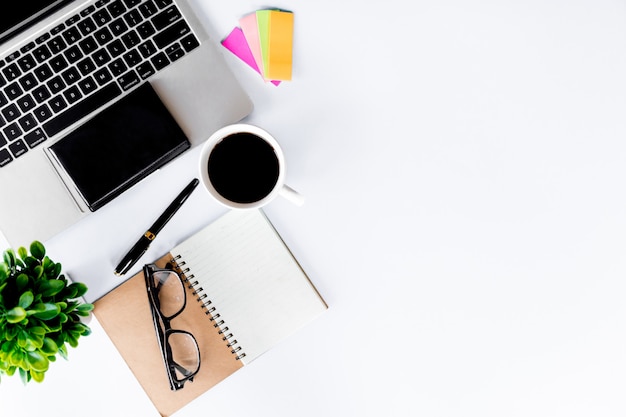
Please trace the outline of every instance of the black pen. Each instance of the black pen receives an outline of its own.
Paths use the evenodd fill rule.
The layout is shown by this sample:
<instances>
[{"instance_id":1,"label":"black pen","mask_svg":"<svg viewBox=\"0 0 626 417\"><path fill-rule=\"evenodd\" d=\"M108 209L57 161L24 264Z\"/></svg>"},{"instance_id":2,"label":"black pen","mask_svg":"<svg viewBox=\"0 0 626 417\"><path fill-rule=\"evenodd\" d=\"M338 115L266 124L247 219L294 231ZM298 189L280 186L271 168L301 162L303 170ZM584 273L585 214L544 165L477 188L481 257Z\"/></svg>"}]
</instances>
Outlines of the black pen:
<instances>
[{"instance_id":1,"label":"black pen","mask_svg":"<svg viewBox=\"0 0 626 417\"><path fill-rule=\"evenodd\" d=\"M198 179L194 178L181 192L147 231L141 237L123 258L113 272L119 276L124 275L143 255L147 250L150 244L165 225L169 221L191 194L199 183Z\"/></svg>"}]
</instances>

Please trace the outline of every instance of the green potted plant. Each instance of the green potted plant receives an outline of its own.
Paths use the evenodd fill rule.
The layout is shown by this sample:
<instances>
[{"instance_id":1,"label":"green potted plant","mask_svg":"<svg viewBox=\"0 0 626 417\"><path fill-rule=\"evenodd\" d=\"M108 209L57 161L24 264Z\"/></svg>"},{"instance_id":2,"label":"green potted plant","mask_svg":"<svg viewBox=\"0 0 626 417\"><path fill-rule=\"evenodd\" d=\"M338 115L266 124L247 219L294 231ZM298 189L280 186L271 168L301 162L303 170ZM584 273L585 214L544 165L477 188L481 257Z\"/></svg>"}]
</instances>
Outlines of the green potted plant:
<instances>
[{"instance_id":1,"label":"green potted plant","mask_svg":"<svg viewBox=\"0 0 626 417\"><path fill-rule=\"evenodd\" d=\"M92 304L82 302L81 298L88 289L83 283L69 282L61 272L61 264L53 262L46 254L44 244L35 240L30 246L30 253L22 246L17 251L17 256L13 249L4 250L3 260L0 264L0 374L13 375L18 370L24 384L32 380L39 382L43 380L50 363L56 360L57 354L66 359L68 358L67 346L76 347L80 337L90 334L91 330L80 318L89 316L93 308Z\"/></svg>"}]
</instances>

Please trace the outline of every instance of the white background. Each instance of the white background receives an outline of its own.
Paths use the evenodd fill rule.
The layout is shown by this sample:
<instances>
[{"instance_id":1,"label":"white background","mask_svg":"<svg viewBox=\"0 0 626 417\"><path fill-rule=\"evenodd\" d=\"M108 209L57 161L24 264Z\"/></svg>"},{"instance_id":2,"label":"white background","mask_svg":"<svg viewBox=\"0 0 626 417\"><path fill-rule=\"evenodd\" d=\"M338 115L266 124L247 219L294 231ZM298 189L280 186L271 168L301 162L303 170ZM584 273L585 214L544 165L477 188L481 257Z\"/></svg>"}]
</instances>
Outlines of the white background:
<instances>
[{"instance_id":1,"label":"white background","mask_svg":"<svg viewBox=\"0 0 626 417\"><path fill-rule=\"evenodd\" d=\"M328 1L197 1L198 9L216 43L226 36L244 14L270 5L295 12L294 79L275 88L223 48L225 57L257 106L247 122L260 125L275 135L285 150L289 184L307 197L300 209L278 199L265 210L331 308L321 317L181 410L177 416L522 416L626 416L626 192L626 3L618 0ZM93 333L70 351L70 360L53 363L44 383L23 387L18 378L3 378L0 387L0 415L154 416L158 415L96 320L91 321ZM48 243L49 255L96 292L126 249L196 172L197 148L138 186L134 197L125 196ZM198 190L151 247L146 259L155 258L224 211Z\"/></svg>"}]
</instances>

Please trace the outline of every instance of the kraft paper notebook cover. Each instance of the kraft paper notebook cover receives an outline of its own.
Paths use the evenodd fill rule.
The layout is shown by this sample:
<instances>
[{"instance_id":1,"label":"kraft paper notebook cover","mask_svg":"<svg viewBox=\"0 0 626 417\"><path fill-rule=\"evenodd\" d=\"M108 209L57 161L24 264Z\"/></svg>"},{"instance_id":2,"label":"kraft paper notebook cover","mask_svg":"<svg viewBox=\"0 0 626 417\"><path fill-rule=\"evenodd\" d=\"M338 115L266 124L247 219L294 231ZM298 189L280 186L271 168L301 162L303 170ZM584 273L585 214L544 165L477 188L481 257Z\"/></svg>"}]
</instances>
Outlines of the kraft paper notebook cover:
<instances>
[{"instance_id":1,"label":"kraft paper notebook cover","mask_svg":"<svg viewBox=\"0 0 626 417\"><path fill-rule=\"evenodd\" d=\"M185 310L171 322L173 328L190 331L197 339L201 358L200 370L192 382L187 381L181 390L171 391L154 327L143 273L139 273L95 302L95 315L161 415L169 416L228 376L250 363L283 339L324 312L328 307L262 210L248 211L230 211L177 246L155 263L161 268L174 261L186 280L187 302Z\"/></svg>"}]
</instances>

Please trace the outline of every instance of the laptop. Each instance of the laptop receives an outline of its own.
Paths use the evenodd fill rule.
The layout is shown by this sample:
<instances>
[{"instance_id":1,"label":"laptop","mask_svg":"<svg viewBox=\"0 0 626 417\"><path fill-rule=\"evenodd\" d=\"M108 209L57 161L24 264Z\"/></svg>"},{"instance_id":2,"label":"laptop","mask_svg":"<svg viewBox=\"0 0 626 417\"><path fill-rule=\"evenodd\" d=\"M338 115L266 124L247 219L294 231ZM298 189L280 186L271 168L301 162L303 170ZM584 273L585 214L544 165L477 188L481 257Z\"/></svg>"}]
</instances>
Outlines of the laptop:
<instances>
[{"instance_id":1,"label":"laptop","mask_svg":"<svg viewBox=\"0 0 626 417\"><path fill-rule=\"evenodd\" d=\"M29 0L12 4L11 13L4 13L0 18L0 213L0 232L12 247L28 245L35 239L45 241L94 212L76 193L61 165L56 163L51 151L52 146L61 144L72 132L146 83L150 85L184 133L192 147L201 143L222 126L239 121L252 111L252 103L229 69L216 45L208 36L188 0Z\"/></svg>"}]
</instances>

